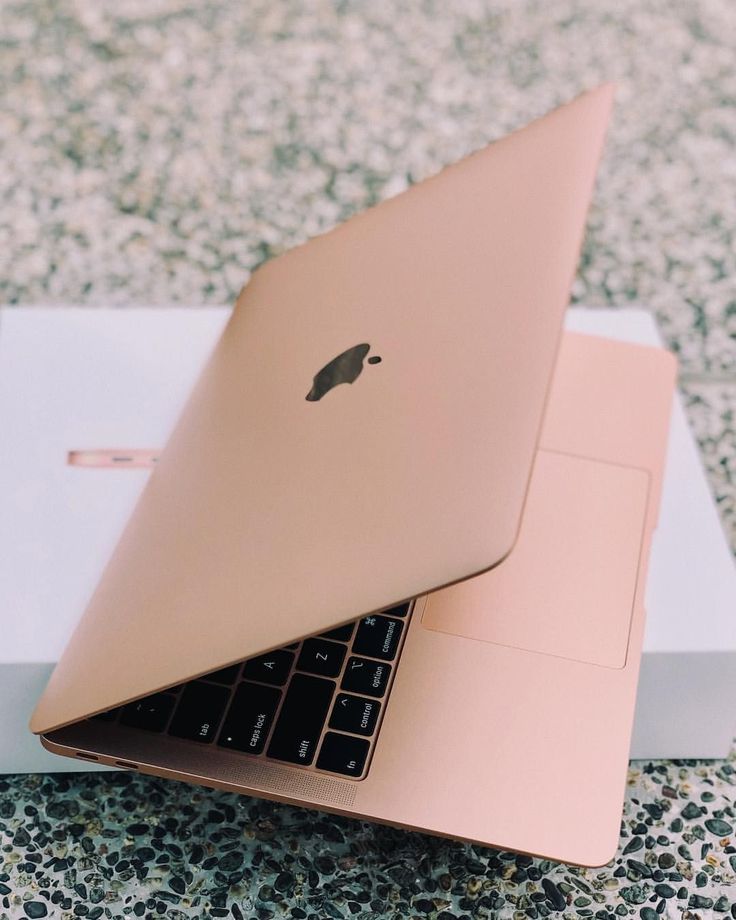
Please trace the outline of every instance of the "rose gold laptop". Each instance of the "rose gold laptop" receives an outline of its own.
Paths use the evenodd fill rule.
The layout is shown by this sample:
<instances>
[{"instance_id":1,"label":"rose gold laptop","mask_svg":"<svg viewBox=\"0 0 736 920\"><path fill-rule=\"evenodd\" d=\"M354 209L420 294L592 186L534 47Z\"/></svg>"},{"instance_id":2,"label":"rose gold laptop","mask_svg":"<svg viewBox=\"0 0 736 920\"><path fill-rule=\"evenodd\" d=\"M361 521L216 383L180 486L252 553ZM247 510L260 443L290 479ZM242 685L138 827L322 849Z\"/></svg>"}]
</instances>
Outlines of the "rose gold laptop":
<instances>
[{"instance_id":1,"label":"rose gold laptop","mask_svg":"<svg viewBox=\"0 0 736 920\"><path fill-rule=\"evenodd\" d=\"M52 751L579 862L607 860L615 844L639 650L641 581L654 514L672 380L671 363L655 351L608 345L587 365L591 340L569 339L554 391L571 375L580 384L549 403L544 438L529 484L588 202L610 107L611 89L604 86L257 271L241 299L34 714L32 725ZM600 830L581 840L550 799L581 802L601 816ZM620 374L645 380L646 401L620 406ZM581 695L607 710L592 725ZM426 593L498 566L476 580L426 597ZM568 562L567 574L543 562L546 555ZM586 772L585 760L596 750L604 763ZM564 752L550 758L546 749L562 737ZM633 439L630 456L615 452ZM580 378L581 361L593 376Z\"/></svg>"}]
</instances>

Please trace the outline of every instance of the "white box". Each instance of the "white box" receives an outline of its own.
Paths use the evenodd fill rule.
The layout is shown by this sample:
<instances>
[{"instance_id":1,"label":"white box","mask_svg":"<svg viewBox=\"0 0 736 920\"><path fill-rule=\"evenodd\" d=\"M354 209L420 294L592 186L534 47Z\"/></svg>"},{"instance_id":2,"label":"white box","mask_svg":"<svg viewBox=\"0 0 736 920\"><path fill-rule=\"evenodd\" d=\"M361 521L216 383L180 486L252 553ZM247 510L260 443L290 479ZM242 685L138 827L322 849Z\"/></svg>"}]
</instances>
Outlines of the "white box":
<instances>
[{"instance_id":1,"label":"white box","mask_svg":"<svg viewBox=\"0 0 736 920\"><path fill-rule=\"evenodd\" d=\"M228 317L228 308L91 310L78 308L5 308L0 311L0 723L0 773L73 770L82 765L46 753L26 728L31 710L90 595L148 475L144 469L98 470L69 466L66 461L69 450L91 448L156 448L164 443L191 386ZM675 406L660 526L656 534L648 588L648 620L632 757L714 757L728 753L736 721L736 573L680 403ZM624 339L657 343L657 330L646 311L570 311L568 327Z\"/></svg>"}]
</instances>

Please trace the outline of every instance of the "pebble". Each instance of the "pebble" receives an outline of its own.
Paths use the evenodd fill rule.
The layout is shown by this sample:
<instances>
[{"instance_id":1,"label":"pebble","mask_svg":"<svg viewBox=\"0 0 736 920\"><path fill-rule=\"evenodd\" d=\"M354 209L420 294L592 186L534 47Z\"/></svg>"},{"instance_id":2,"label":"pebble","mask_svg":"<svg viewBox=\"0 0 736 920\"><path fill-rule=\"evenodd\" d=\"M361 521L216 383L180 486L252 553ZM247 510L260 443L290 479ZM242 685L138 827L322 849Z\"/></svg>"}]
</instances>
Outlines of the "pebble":
<instances>
[{"instance_id":1,"label":"pebble","mask_svg":"<svg viewBox=\"0 0 736 920\"><path fill-rule=\"evenodd\" d=\"M662 883L655 885L654 890L656 894L665 899L674 897L676 893L675 889L671 886L667 884Z\"/></svg>"},{"instance_id":2,"label":"pebble","mask_svg":"<svg viewBox=\"0 0 736 920\"><path fill-rule=\"evenodd\" d=\"M711 818L704 821L706 829L711 833L721 838L723 838L733 833L733 826L721 818Z\"/></svg>"},{"instance_id":3,"label":"pebble","mask_svg":"<svg viewBox=\"0 0 736 920\"><path fill-rule=\"evenodd\" d=\"M557 885L550 878L543 878L541 883L545 894L552 905L557 910L564 910L567 903L565 898Z\"/></svg>"}]
</instances>

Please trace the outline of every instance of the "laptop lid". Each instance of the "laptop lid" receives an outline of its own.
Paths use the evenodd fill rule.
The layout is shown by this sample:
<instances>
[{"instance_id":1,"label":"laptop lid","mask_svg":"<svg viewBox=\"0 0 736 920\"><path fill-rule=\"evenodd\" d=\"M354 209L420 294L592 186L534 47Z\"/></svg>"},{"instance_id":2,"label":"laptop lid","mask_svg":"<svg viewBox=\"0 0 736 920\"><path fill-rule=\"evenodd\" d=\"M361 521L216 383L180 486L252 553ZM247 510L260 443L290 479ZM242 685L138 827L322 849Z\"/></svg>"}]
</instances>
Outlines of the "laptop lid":
<instances>
[{"instance_id":1,"label":"laptop lid","mask_svg":"<svg viewBox=\"0 0 736 920\"><path fill-rule=\"evenodd\" d=\"M606 84L442 172L261 267L246 286L31 721L33 731L45 731L491 568L506 557L516 538L612 97L612 87Z\"/></svg>"}]
</instances>

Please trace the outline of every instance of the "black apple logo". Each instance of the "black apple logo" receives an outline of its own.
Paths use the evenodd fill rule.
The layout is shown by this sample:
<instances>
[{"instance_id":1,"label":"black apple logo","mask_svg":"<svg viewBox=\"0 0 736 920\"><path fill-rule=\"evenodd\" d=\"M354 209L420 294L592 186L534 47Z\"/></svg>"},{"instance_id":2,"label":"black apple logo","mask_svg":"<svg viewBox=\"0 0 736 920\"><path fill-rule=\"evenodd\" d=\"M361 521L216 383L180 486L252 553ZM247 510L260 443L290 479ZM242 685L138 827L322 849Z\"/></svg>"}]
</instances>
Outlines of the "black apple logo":
<instances>
[{"instance_id":1,"label":"black apple logo","mask_svg":"<svg viewBox=\"0 0 736 920\"><path fill-rule=\"evenodd\" d=\"M370 349L370 344L362 343L348 349L333 359L327 364L314 376L312 388L306 396L306 401L318 401L337 385L344 383L352 384L362 372L364 364L364 360ZM368 364L376 364L381 362L380 356L373 356L368 359Z\"/></svg>"}]
</instances>

